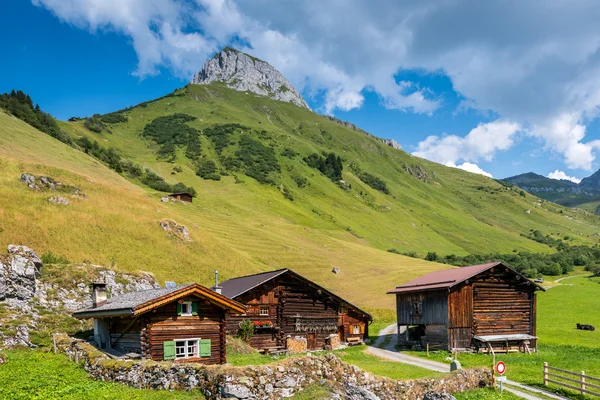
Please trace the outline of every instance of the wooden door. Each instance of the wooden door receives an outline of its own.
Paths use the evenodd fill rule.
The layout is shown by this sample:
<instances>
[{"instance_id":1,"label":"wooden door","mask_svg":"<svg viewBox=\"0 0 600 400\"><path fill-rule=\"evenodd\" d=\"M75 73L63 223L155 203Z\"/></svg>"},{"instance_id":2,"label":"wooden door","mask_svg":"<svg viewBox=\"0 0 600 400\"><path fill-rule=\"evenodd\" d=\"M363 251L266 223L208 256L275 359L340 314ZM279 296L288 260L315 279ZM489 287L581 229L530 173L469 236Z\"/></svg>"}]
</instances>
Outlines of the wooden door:
<instances>
[{"instance_id":1,"label":"wooden door","mask_svg":"<svg viewBox=\"0 0 600 400\"><path fill-rule=\"evenodd\" d=\"M309 350L313 350L317 349L316 333L308 333L307 336L307 346Z\"/></svg>"},{"instance_id":2,"label":"wooden door","mask_svg":"<svg viewBox=\"0 0 600 400\"><path fill-rule=\"evenodd\" d=\"M338 334L340 342L345 342L345 332L344 327L345 326L342 325L338 326Z\"/></svg>"}]
</instances>

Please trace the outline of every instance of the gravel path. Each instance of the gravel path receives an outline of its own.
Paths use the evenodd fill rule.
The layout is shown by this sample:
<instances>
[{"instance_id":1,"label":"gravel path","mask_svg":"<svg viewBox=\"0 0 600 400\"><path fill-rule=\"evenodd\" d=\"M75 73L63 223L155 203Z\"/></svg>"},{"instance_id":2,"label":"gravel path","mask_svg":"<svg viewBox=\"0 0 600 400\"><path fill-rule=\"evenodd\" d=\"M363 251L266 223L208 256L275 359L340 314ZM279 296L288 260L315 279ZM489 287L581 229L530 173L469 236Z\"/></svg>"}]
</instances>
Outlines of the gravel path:
<instances>
[{"instance_id":1,"label":"gravel path","mask_svg":"<svg viewBox=\"0 0 600 400\"><path fill-rule=\"evenodd\" d=\"M396 324L392 324L381 330L377 339L373 345L368 347L366 351L371 354L387 360L399 362L416 366L434 371L447 373L449 370L449 365L440 362L432 361L398 352L394 349L397 342L397 328ZM505 384L504 389L526 400L545 400L549 399L564 400L569 400L567 398L516 382L508 380ZM523 393L524 390L530 393ZM540 397L536 396L537 393Z\"/></svg>"}]
</instances>

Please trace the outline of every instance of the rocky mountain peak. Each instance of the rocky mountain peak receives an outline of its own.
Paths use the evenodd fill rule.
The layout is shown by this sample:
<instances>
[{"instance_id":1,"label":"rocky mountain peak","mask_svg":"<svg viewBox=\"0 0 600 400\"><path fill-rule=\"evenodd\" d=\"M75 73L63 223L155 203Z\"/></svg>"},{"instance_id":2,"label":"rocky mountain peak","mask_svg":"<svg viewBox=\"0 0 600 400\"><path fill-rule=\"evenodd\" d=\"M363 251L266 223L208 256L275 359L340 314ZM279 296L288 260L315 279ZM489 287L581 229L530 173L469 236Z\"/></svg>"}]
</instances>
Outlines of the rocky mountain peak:
<instances>
[{"instance_id":1,"label":"rocky mountain peak","mask_svg":"<svg viewBox=\"0 0 600 400\"><path fill-rule=\"evenodd\" d=\"M213 82L223 82L230 88L240 91L248 91L280 101L289 102L301 107L310 108L299 93L281 73L271 65L266 62L229 47L225 47L212 58L206 61L202 69L193 76L192 84L209 84Z\"/></svg>"}]
</instances>

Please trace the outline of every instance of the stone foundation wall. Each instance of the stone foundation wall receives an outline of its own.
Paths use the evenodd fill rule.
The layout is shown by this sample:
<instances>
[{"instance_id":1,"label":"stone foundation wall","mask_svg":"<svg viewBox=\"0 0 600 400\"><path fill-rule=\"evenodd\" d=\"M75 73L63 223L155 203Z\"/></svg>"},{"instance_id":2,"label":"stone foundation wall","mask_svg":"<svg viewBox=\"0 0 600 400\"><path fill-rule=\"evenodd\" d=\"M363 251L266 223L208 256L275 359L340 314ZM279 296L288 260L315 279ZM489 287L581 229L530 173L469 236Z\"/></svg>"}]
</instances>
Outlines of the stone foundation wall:
<instances>
[{"instance_id":1,"label":"stone foundation wall","mask_svg":"<svg viewBox=\"0 0 600 400\"><path fill-rule=\"evenodd\" d=\"M464 370L458 371L441 378L410 381L400 381L372 375L355 366L346 364L333 354L291 357L270 365L258 366L232 367L227 365L205 366L200 364L144 361L121 361L108 359L90 344L61 335L56 340L60 350L66 352L72 360L77 362L96 379L104 381L114 381L138 388L191 390L197 388L210 400L219 400L224 398L267 400L289 397L312 383L325 384L335 392L332 398L352 398L390 400L404 399L409 400L421 399L430 391L454 393L473 389L491 384L491 373L486 369Z\"/></svg>"},{"instance_id":2,"label":"stone foundation wall","mask_svg":"<svg viewBox=\"0 0 600 400\"><path fill-rule=\"evenodd\" d=\"M286 348L292 353L299 353L306 352L307 350L307 339L304 337L295 336L297 337L288 337L286 341Z\"/></svg>"},{"instance_id":3,"label":"stone foundation wall","mask_svg":"<svg viewBox=\"0 0 600 400\"><path fill-rule=\"evenodd\" d=\"M341 346L341 342L338 334L331 334L327 340L329 346L331 350L336 350L340 348Z\"/></svg>"}]
</instances>

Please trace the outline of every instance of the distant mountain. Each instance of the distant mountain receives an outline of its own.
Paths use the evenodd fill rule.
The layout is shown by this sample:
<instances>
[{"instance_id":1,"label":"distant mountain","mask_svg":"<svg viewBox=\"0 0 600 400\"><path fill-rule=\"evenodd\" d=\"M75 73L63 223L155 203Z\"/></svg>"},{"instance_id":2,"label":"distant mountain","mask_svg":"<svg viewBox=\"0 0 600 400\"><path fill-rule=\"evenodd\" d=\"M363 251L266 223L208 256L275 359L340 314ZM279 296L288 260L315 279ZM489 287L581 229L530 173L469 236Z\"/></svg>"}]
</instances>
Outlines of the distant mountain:
<instances>
[{"instance_id":1,"label":"distant mountain","mask_svg":"<svg viewBox=\"0 0 600 400\"><path fill-rule=\"evenodd\" d=\"M513 184L530 193L544 199L569 207L580 207L596 213L600 213L600 170L589 177L585 178L578 184L571 181L551 179L532 172L521 174L503 179L503 181Z\"/></svg>"},{"instance_id":2,"label":"distant mountain","mask_svg":"<svg viewBox=\"0 0 600 400\"><path fill-rule=\"evenodd\" d=\"M268 63L232 48L226 47L212 58L206 61L202 69L193 76L192 84L209 84L215 82L224 82L227 87L239 91L248 91L280 101L289 102L301 107L311 109L303 98L287 79L276 69Z\"/></svg>"}]
</instances>

